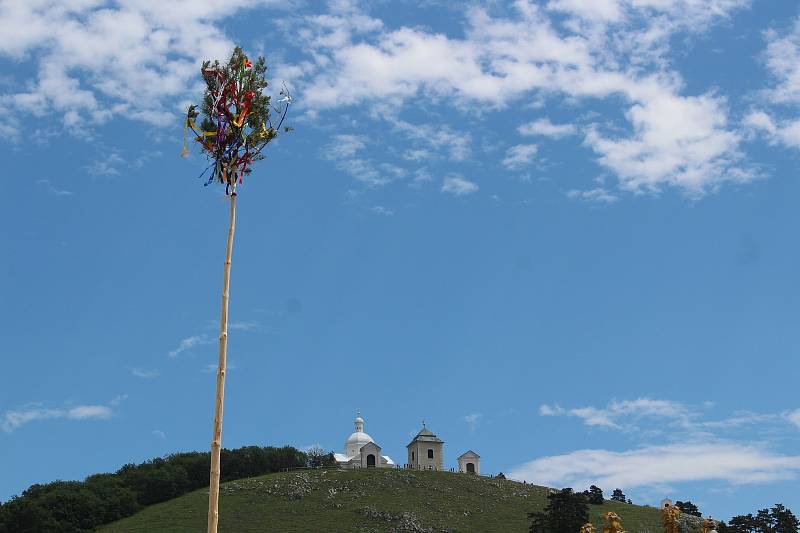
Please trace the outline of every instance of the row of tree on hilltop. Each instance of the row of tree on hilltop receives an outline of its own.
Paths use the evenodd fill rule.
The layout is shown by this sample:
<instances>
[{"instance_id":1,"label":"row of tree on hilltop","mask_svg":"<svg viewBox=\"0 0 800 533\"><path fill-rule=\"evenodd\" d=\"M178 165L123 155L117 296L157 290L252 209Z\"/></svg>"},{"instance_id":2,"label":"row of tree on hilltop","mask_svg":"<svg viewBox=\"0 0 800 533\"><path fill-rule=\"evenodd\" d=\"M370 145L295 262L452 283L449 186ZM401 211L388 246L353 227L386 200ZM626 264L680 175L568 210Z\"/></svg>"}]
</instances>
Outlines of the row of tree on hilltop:
<instances>
[{"instance_id":1,"label":"row of tree on hilltop","mask_svg":"<svg viewBox=\"0 0 800 533\"><path fill-rule=\"evenodd\" d=\"M578 494L569 487L548 495L548 504L543 511L529 513L530 523L530 533L578 533L584 525L589 522L589 505L601 505L605 502L602 489L593 485L586 491ZM782 504L777 504L770 509L759 510L755 515L751 514L735 516L728 522L719 522L717 528L718 533L800 533L800 521L791 511ZM702 514L696 505L689 501L678 501L675 505L685 514L701 518ZM615 489L610 500L624 503L632 503L620 489Z\"/></svg>"},{"instance_id":2,"label":"row of tree on hilltop","mask_svg":"<svg viewBox=\"0 0 800 533\"><path fill-rule=\"evenodd\" d=\"M61 481L33 485L21 494L0 506L0 533L89 533L99 526L132 515L143 507L168 500L209 485L209 453L190 452L176 454L138 464L127 464L114 473L91 475L83 481ZM289 446L279 448L250 446L232 450L221 450L222 482L307 466L312 461L306 453ZM332 454L320 454L315 450L312 458L315 466L320 466L333 460Z\"/></svg>"},{"instance_id":3,"label":"row of tree on hilltop","mask_svg":"<svg viewBox=\"0 0 800 533\"><path fill-rule=\"evenodd\" d=\"M602 505L605 501L602 489L594 485L593 484L590 488L582 493L589 504ZM621 489L617 488L613 491L610 500L618 502L632 504L631 500L625 496L624 492Z\"/></svg>"}]
</instances>

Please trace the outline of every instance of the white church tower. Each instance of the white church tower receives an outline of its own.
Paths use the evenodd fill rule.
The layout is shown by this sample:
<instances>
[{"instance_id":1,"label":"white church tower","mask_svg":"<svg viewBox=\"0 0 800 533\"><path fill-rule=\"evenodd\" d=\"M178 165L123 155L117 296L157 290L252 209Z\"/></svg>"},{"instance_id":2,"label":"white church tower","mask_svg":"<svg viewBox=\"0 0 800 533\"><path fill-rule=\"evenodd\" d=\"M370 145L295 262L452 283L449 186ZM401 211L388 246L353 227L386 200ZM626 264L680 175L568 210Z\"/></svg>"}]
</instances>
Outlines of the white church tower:
<instances>
[{"instance_id":1,"label":"white church tower","mask_svg":"<svg viewBox=\"0 0 800 533\"><path fill-rule=\"evenodd\" d=\"M409 467L414 469L435 470L444 470L444 442L428 429L423 420L423 427L414 438L407 446L408 462Z\"/></svg>"}]
</instances>

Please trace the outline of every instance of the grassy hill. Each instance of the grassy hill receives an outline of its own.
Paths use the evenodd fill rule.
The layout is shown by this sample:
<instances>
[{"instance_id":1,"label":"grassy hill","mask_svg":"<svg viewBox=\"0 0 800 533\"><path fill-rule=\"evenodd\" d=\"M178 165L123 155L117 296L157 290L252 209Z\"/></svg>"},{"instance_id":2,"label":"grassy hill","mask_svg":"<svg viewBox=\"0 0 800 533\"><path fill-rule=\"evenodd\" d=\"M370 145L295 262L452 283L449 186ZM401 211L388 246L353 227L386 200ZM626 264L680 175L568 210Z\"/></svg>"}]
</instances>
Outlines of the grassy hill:
<instances>
[{"instance_id":1,"label":"grassy hill","mask_svg":"<svg viewBox=\"0 0 800 533\"><path fill-rule=\"evenodd\" d=\"M275 532L505 532L527 532L529 525L526 513L544 508L549 489L512 481L444 472L372 469L358 470L317 470L280 473L234 481L222 485L220 507L220 533ZM202 533L206 532L207 490L200 490L166 502L151 506L133 516L99 528L100 533ZM598 531L602 531L601 514L610 511L620 514L626 531L660 531L660 515L657 509L607 501L603 506L590 506L591 518Z\"/></svg>"}]
</instances>

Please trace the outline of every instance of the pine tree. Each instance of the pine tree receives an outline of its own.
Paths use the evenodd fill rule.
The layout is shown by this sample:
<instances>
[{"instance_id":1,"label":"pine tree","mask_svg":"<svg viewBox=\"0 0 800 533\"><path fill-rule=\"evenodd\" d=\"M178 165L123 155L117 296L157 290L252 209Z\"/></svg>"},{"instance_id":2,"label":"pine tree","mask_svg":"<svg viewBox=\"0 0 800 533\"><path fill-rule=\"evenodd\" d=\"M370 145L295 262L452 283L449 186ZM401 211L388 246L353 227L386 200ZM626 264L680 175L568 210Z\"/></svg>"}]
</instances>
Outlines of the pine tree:
<instances>
[{"instance_id":1,"label":"pine tree","mask_svg":"<svg viewBox=\"0 0 800 533\"><path fill-rule=\"evenodd\" d=\"M798 529L800 529L800 522L796 516L787 508L782 504L778 503L771 509L771 513L773 520L774 533L798 533Z\"/></svg>"},{"instance_id":2,"label":"pine tree","mask_svg":"<svg viewBox=\"0 0 800 533\"><path fill-rule=\"evenodd\" d=\"M676 508L677 507L684 513L692 516L701 517L702 515L697 506L690 501L683 502L678 500L675 504Z\"/></svg>"},{"instance_id":3,"label":"pine tree","mask_svg":"<svg viewBox=\"0 0 800 533\"><path fill-rule=\"evenodd\" d=\"M588 490L583 493L587 500L589 504L597 505L601 505L604 503L603 490L593 484Z\"/></svg>"},{"instance_id":4,"label":"pine tree","mask_svg":"<svg viewBox=\"0 0 800 533\"><path fill-rule=\"evenodd\" d=\"M530 533L576 533L589 519L588 506L584 494L575 494L571 488L566 488L548 495L548 504L544 511L529 513L529 517L532 521L529 529Z\"/></svg>"},{"instance_id":5,"label":"pine tree","mask_svg":"<svg viewBox=\"0 0 800 533\"><path fill-rule=\"evenodd\" d=\"M611 500L623 503L626 503L627 499L625 495L621 489L617 488L613 491L611 498Z\"/></svg>"},{"instance_id":6,"label":"pine tree","mask_svg":"<svg viewBox=\"0 0 800 533\"><path fill-rule=\"evenodd\" d=\"M774 533L774 519L769 508L758 510L757 514L754 519L754 525L757 532L764 533Z\"/></svg>"}]
</instances>

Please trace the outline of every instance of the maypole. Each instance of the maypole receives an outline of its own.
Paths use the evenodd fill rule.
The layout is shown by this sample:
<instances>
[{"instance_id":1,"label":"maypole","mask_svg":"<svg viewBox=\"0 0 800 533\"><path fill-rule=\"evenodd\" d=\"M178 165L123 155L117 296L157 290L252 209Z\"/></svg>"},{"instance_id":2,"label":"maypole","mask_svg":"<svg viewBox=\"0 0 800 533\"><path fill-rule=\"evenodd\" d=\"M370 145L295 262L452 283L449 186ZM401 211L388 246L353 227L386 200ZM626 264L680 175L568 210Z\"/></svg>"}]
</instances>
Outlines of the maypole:
<instances>
[{"instance_id":1,"label":"maypole","mask_svg":"<svg viewBox=\"0 0 800 533\"><path fill-rule=\"evenodd\" d=\"M230 208L229 223L224 270L221 309L217 375L216 376L216 391L211 448L211 459L208 522L208 533L217 533L219 486L221 473L220 464L222 427L224 399L225 378L227 366L227 334L230 275L235 225L236 194L234 189L230 195Z\"/></svg>"},{"instance_id":2,"label":"maypole","mask_svg":"<svg viewBox=\"0 0 800 533\"><path fill-rule=\"evenodd\" d=\"M262 92L268 85L265 77L266 65L263 57L252 63L237 46L227 64L204 62L201 71L206 87L201 111L203 116L199 131L195 121L200 114L194 104L189 107L185 118L183 156L188 156L187 136L190 129L210 162L201 177L210 171L206 186L215 181L225 185L225 190L230 202L230 207L222 292L218 361L211 455L208 518L208 533L217 533L219 518L219 502L220 464L225 380L227 365L228 317L230 277L235 228L237 185L243 185L243 177L251 172L250 164L263 158L262 149L277 136L288 111L292 99L285 88L280 92L279 108L273 108L280 118L274 128L270 116L270 97Z\"/></svg>"}]
</instances>

